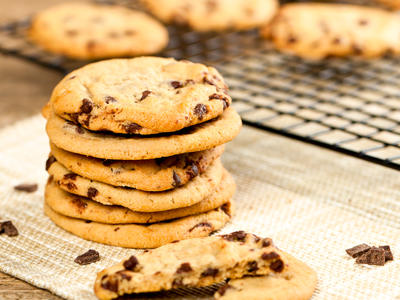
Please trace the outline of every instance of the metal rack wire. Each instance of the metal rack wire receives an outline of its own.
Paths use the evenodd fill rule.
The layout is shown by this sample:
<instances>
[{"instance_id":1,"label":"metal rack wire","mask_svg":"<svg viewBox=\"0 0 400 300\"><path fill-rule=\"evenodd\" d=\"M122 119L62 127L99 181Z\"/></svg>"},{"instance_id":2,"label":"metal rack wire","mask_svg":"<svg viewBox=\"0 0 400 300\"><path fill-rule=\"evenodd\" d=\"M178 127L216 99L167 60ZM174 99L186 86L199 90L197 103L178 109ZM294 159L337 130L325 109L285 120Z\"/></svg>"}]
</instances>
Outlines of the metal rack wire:
<instances>
[{"instance_id":1,"label":"metal rack wire","mask_svg":"<svg viewBox=\"0 0 400 300\"><path fill-rule=\"evenodd\" d=\"M207 63L215 65L225 77L230 87L235 107L240 113L245 124L250 125L355 156L400 170L400 59L391 57L374 60L362 60L353 58L339 59L329 59L319 62L310 62L275 51L269 43L260 39L256 31L240 32L210 33L202 34L178 27L168 26L171 38L169 46L161 55ZM0 53L13 55L65 73L88 62L76 61L57 55L47 53L28 41L26 33L29 26L29 19L0 25ZM135 5L133 1L113 0L104 2L129 6Z\"/></svg>"}]
</instances>

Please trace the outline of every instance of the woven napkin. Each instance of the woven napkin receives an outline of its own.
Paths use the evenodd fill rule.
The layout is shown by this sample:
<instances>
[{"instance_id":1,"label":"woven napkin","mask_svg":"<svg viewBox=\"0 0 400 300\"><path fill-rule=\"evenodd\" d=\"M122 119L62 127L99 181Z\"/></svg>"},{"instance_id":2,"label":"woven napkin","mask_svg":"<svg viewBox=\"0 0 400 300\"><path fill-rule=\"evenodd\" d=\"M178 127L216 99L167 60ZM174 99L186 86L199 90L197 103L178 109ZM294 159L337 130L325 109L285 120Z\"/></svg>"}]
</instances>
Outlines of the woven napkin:
<instances>
[{"instance_id":1,"label":"woven napkin","mask_svg":"<svg viewBox=\"0 0 400 300\"><path fill-rule=\"evenodd\" d=\"M237 212L232 222L221 232L229 232L240 229L273 238L276 245L307 263L318 272L319 282L313 299L400 299L400 180L398 172L354 158L248 127L244 127L240 135L228 145L222 161L235 178L238 188L235 198L237 205ZM136 250L108 246L86 241L70 234L54 225L43 213L43 190L47 177L43 167L49 150L47 137L44 128L45 122L39 115L0 131L0 220L12 220L20 232L18 237L0 236L0 270L68 299L94 299L93 285L97 272L136 252ZM390 244L396 259L382 267L355 264L354 260L347 255L344 250L362 242L377 245ZM74 258L89 249L95 249L100 252L101 260L95 264L80 266L73 262ZM14 191L13 186L23 182L39 182L39 190L31 194Z\"/></svg>"}]
</instances>

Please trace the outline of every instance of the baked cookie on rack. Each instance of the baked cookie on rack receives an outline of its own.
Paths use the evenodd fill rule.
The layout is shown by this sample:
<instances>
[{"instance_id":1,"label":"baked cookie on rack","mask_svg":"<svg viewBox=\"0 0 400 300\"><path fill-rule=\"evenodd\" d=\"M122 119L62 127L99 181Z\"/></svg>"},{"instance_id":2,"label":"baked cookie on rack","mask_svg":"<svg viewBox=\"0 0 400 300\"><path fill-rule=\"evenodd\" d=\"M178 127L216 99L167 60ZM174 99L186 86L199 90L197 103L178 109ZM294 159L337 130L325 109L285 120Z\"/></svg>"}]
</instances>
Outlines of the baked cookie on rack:
<instances>
[{"instance_id":1,"label":"baked cookie on rack","mask_svg":"<svg viewBox=\"0 0 400 300\"><path fill-rule=\"evenodd\" d=\"M269 22L276 12L278 5L278 0L195 0L142 0L152 14L164 22L169 23L176 23L182 25L186 25L197 31L218 31L230 29L239 30L245 30L257 27Z\"/></svg>"},{"instance_id":2,"label":"baked cookie on rack","mask_svg":"<svg viewBox=\"0 0 400 300\"><path fill-rule=\"evenodd\" d=\"M277 15L272 22L264 27L261 31L261 36L271 39L277 49L306 58L319 59L331 56L342 56L353 55L368 58L380 56L389 53L400 54L400 15L377 8L343 4L301 3L293 3L282 6Z\"/></svg>"},{"instance_id":3,"label":"baked cookie on rack","mask_svg":"<svg viewBox=\"0 0 400 300\"><path fill-rule=\"evenodd\" d=\"M74 2L56 5L38 13L33 19L29 32L29 37L36 43L50 52L78 59L95 59L111 57L133 56L151 54L161 51L168 44L168 33L164 26L153 18L142 12L131 10L127 8L114 6Z\"/></svg>"}]
</instances>

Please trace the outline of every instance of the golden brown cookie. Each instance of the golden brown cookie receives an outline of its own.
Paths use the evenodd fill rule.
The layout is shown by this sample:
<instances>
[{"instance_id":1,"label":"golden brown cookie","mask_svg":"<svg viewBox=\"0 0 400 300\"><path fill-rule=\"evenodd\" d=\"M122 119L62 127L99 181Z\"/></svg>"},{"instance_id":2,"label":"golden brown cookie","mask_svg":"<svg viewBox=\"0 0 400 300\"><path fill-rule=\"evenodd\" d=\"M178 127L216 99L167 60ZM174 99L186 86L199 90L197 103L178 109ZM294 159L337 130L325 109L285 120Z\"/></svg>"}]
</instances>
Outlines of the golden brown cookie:
<instances>
[{"instance_id":1,"label":"golden brown cookie","mask_svg":"<svg viewBox=\"0 0 400 300\"><path fill-rule=\"evenodd\" d=\"M48 51L79 59L94 59L110 57L133 56L157 53L168 44L168 33L164 26L156 20L142 12L116 6L102 5L90 3L75 2L60 4L41 11L34 17L29 32L29 37L36 43Z\"/></svg>"}]
</instances>

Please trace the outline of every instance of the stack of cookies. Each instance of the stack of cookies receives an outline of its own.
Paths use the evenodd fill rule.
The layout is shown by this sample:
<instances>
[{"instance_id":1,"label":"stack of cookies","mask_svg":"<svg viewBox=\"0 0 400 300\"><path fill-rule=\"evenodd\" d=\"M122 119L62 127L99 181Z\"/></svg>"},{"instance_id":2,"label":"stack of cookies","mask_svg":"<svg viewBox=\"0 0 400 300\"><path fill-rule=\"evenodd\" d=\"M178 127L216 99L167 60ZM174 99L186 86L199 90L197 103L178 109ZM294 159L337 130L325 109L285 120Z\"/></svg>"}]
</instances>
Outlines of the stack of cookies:
<instances>
[{"instance_id":1,"label":"stack of cookies","mask_svg":"<svg viewBox=\"0 0 400 300\"><path fill-rule=\"evenodd\" d=\"M224 145L237 135L241 127L240 116L230 107L231 99L227 93L228 89L222 77L214 68L185 61L177 61L171 58L141 57L132 59L115 59L90 64L67 75L56 87L44 112L48 121L46 128L50 141L51 153L45 167L50 174L45 193L45 213L60 227L85 239L111 245L134 248L154 248L170 242L189 238L206 236L224 226L231 219L233 208L232 197L236 186L231 176L222 166L220 157L224 150Z\"/></svg>"}]
</instances>

